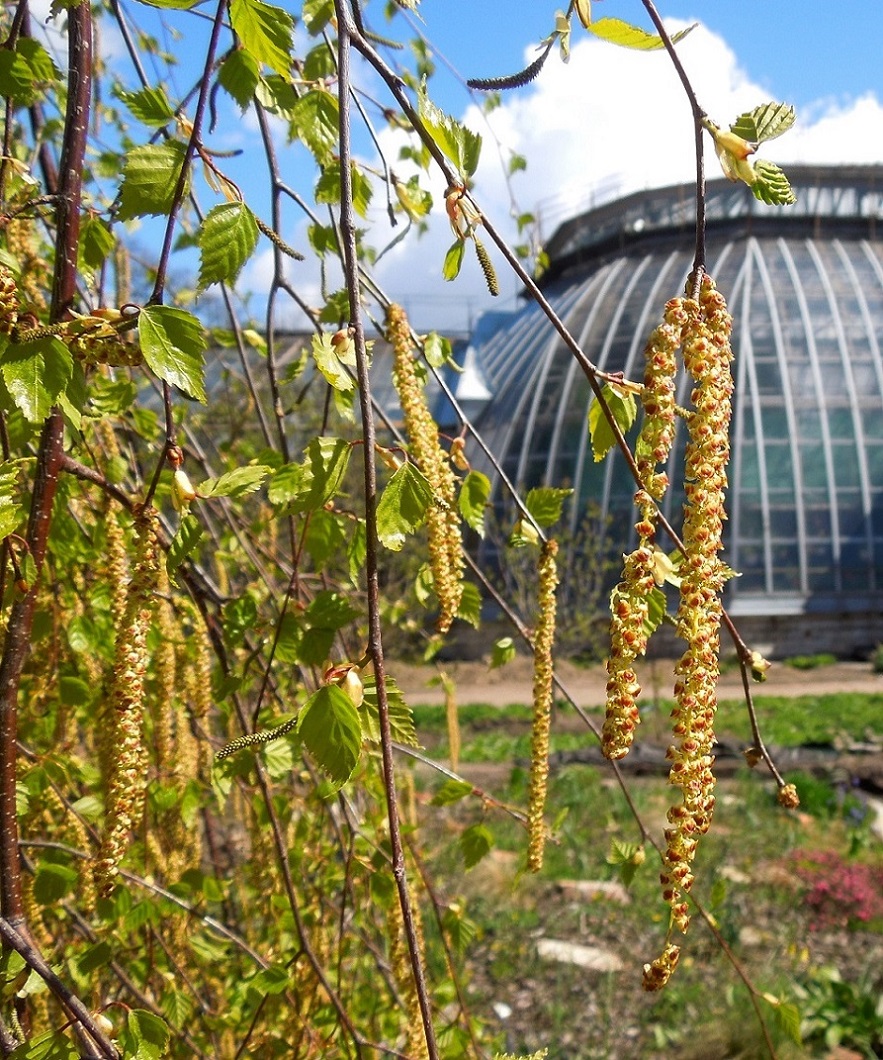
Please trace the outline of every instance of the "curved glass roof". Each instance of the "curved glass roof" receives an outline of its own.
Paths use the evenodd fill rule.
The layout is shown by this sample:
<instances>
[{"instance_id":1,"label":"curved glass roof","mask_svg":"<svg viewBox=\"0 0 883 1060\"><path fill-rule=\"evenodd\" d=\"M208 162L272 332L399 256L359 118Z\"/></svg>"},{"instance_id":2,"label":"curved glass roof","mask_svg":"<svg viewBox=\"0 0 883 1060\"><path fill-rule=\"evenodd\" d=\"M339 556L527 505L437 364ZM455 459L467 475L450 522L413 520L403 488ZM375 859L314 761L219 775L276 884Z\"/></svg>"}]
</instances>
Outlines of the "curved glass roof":
<instances>
[{"instance_id":1,"label":"curved glass roof","mask_svg":"<svg viewBox=\"0 0 883 1060\"><path fill-rule=\"evenodd\" d=\"M788 170L798 196L797 216L757 204L748 190L723 182L711 184L708 265L733 313L736 391L733 422L726 561L742 575L728 584L728 607L735 613L791 613L806 610L862 610L880 605L883 589L883 245L876 240L876 221L883 216L883 168L821 169ZM612 547L621 552L632 535L634 485L619 454L595 464L588 436L589 384L537 306L529 305L475 346L474 358L491 396L478 425L511 480L524 490L536 485L572 486L576 491L568 513L573 527L592 504L600 507ZM691 188L671 188L623 200L618 234L613 225L615 203L563 225L549 245L556 254L544 293L589 357L602 369L642 378L643 346L667 299L681 291L691 264L692 240L682 232L693 205ZM679 526L683 495L673 488L666 499L666 514ZM672 461L682 467L683 430ZM686 384L681 379L679 402L688 403Z\"/></svg>"}]
</instances>

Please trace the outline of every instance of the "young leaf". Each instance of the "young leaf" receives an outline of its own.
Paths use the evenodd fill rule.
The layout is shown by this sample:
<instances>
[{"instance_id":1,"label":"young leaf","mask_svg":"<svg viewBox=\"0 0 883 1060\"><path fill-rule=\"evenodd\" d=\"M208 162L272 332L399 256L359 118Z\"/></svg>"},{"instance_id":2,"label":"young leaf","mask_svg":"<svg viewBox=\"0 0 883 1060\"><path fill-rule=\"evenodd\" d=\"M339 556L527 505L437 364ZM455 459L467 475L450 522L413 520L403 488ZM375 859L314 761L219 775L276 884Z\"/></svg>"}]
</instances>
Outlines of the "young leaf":
<instances>
[{"instance_id":1,"label":"young leaf","mask_svg":"<svg viewBox=\"0 0 883 1060\"><path fill-rule=\"evenodd\" d=\"M504 637L497 640L493 645L490 668L494 669L502 666L514 659L516 655L516 647L512 637Z\"/></svg>"},{"instance_id":2,"label":"young leaf","mask_svg":"<svg viewBox=\"0 0 883 1060\"><path fill-rule=\"evenodd\" d=\"M450 281L454 280L458 276L461 269L465 251L465 241L457 239L448 250L446 253L443 266L443 276L445 280Z\"/></svg>"},{"instance_id":3,"label":"young leaf","mask_svg":"<svg viewBox=\"0 0 883 1060\"><path fill-rule=\"evenodd\" d=\"M293 18L285 9L264 3L260 0L232 0L230 7L230 18L233 29L245 48L254 58L285 78L290 75L291 59L293 48Z\"/></svg>"},{"instance_id":4,"label":"young leaf","mask_svg":"<svg viewBox=\"0 0 883 1060\"><path fill-rule=\"evenodd\" d=\"M126 156L123 168L123 179L119 193L118 220L129 220L139 217L167 214L171 209L177 184L182 168L186 151L185 145L177 140L166 140L160 143L133 148ZM190 179L188 174L184 194L188 192Z\"/></svg>"},{"instance_id":5,"label":"young leaf","mask_svg":"<svg viewBox=\"0 0 883 1060\"><path fill-rule=\"evenodd\" d=\"M648 611L644 623L644 632L649 637L661 625L666 613L667 601L664 591L655 585L646 598L648 607Z\"/></svg>"},{"instance_id":6,"label":"young leaf","mask_svg":"<svg viewBox=\"0 0 883 1060\"><path fill-rule=\"evenodd\" d=\"M339 161L334 161L325 166L321 175L317 181L315 189L316 202L322 204L337 204L340 200L340 166ZM372 194L371 184L356 164L352 163L351 168L353 207L358 215L363 218L367 218L367 212Z\"/></svg>"},{"instance_id":7,"label":"young leaf","mask_svg":"<svg viewBox=\"0 0 883 1060\"><path fill-rule=\"evenodd\" d=\"M313 440L305 449L306 459L304 463L284 465L276 471L269 489L269 498L272 504L283 505L288 504L292 512L318 511L337 494L346 472L351 452L349 444L341 438L322 437Z\"/></svg>"},{"instance_id":8,"label":"young leaf","mask_svg":"<svg viewBox=\"0 0 883 1060\"><path fill-rule=\"evenodd\" d=\"M245 263L253 253L259 239L259 230L252 212L243 202L226 202L212 208L200 226L196 240L201 252L200 270L198 287L201 291L215 283L234 283Z\"/></svg>"},{"instance_id":9,"label":"young leaf","mask_svg":"<svg viewBox=\"0 0 883 1060\"><path fill-rule=\"evenodd\" d=\"M147 365L161 379L178 388L188 395L203 403L207 400L204 384L204 360L202 355L206 345L205 333L201 322L193 315L183 310L164 306L147 306L141 312L137 321L142 351Z\"/></svg>"},{"instance_id":10,"label":"young leaf","mask_svg":"<svg viewBox=\"0 0 883 1060\"><path fill-rule=\"evenodd\" d=\"M424 356L428 364L436 369L450 363L454 367L452 359L453 353L451 341L435 332L430 332L425 339L423 347Z\"/></svg>"},{"instance_id":11,"label":"young leaf","mask_svg":"<svg viewBox=\"0 0 883 1060\"><path fill-rule=\"evenodd\" d=\"M477 586L471 582L465 580L462 584L462 591L460 600L457 610L457 618L468 623L477 629L480 625L481 615L481 594Z\"/></svg>"},{"instance_id":12,"label":"young leaf","mask_svg":"<svg viewBox=\"0 0 883 1060\"><path fill-rule=\"evenodd\" d=\"M99 269L114 246L116 242L115 236L106 223L94 214L86 214L81 223L80 236L78 248L78 264L82 270L93 273Z\"/></svg>"},{"instance_id":13,"label":"young leaf","mask_svg":"<svg viewBox=\"0 0 883 1060\"><path fill-rule=\"evenodd\" d=\"M386 674L386 691L392 737L399 743L416 748L420 747L411 710L393 678ZM363 692L364 734L366 739L375 743L380 743L380 733L379 712L376 679L373 675L365 675Z\"/></svg>"},{"instance_id":14,"label":"young leaf","mask_svg":"<svg viewBox=\"0 0 883 1060\"><path fill-rule=\"evenodd\" d=\"M22 513L21 506L16 498L16 486L19 473L19 466L12 462L0 463L0 541L18 528Z\"/></svg>"},{"instance_id":15,"label":"young leaf","mask_svg":"<svg viewBox=\"0 0 883 1060\"><path fill-rule=\"evenodd\" d=\"M796 119L795 108L789 104L770 102L740 115L730 127L730 131L748 142L757 144L780 136L793 126Z\"/></svg>"},{"instance_id":16,"label":"young leaf","mask_svg":"<svg viewBox=\"0 0 883 1060\"><path fill-rule=\"evenodd\" d=\"M451 778L445 781L436 792L431 801L432 805L439 806L448 805L459 801L473 792L474 788L472 784L466 781Z\"/></svg>"},{"instance_id":17,"label":"young leaf","mask_svg":"<svg viewBox=\"0 0 883 1060\"><path fill-rule=\"evenodd\" d=\"M382 544L393 551L398 551L403 547L406 537L417 529L425 520L427 508L434 500L433 488L423 474L411 463L406 461L395 472L384 490L377 507L376 517L379 537Z\"/></svg>"},{"instance_id":18,"label":"young leaf","mask_svg":"<svg viewBox=\"0 0 883 1060\"><path fill-rule=\"evenodd\" d=\"M264 465L250 465L232 470L216 479L207 479L198 486L197 491L200 497L204 499L223 496L237 498L257 491L271 472L271 467Z\"/></svg>"},{"instance_id":19,"label":"young leaf","mask_svg":"<svg viewBox=\"0 0 883 1060\"><path fill-rule=\"evenodd\" d=\"M530 490L525 499L525 505L533 518L539 526L546 528L551 526L560 519L564 501L574 493L573 489L569 488L538 487Z\"/></svg>"},{"instance_id":20,"label":"young leaf","mask_svg":"<svg viewBox=\"0 0 883 1060\"><path fill-rule=\"evenodd\" d=\"M791 205L797 201L786 174L773 163L763 160L759 160L754 163L754 182L751 186L751 190L757 199L769 205Z\"/></svg>"},{"instance_id":21,"label":"young leaf","mask_svg":"<svg viewBox=\"0 0 883 1060\"><path fill-rule=\"evenodd\" d=\"M325 89L308 91L296 101L294 106L291 123L292 133L306 144L319 165L325 165L333 160L338 140L339 108L337 97Z\"/></svg>"},{"instance_id":22,"label":"young leaf","mask_svg":"<svg viewBox=\"0 0 883 1060\"><path fill-rule=\"evenodd\" d=\"M163 127L174 120L174 111L163 88L159 86L147 87L131 92L120 91L116 94L137 120L150 127Z\"/></svg>"},{"instance_id":23,"label":"young leaf","mask_svg":"<svg viewBox=\"0 0 883 1060\"><path fill-rule=\"evenodd\" d=\"M125 1056L138 1060L159 1060L165 1054L169 1040L169 1029L162 1019L150 1012L143 1010L132 1009L127 1012L126 1026L119 1035L119 1043Z\"/></svg>"},{"instance_id":24,"label":"young leaf","mask_svg":"<svg viewBox=\"0 0 883 1060\"><path fill-rule=\"evenodd\" d=\"M585 27L590 33L610 43L636 50L650 50L661 49L664 45L662 39L656 34L650 33L638 27L616 18L606 17L593 22ZM672 43L677 43L695 28L696 23L676 33L671 36Z\"/></svg>"},{"instance_id":25,"label":"young leaf","mask_svg":"<svg viewBox=\"0 0 883 1060\"><path fill-rule=\"evenodd\" d=\"M489 499L491 486L488 477L480 471L469 471L462 483L458 499L458 507L466 523L483 538L485 532L484 518Z\"/></svg>"},{"instance_id":26,"label":"young leaf","mask_svg":"<svg viewBox=\"0 0 883 1060\"><path fill-rule=\"evenodd\" d=\"M202 526L195 516L188 514L183 519L171 543L166 560L167 571L171 577L183 561L195 552L203 536Z\"/></svg>"},{"instance_id":27,"label":"young leaf","mask_svg":"<svg viewBox=\"0 0 883 1060\"><path fill-rule=\"evenodd\" d=\"M73 360L68 347L58 339L50 336L22 343L9 343L3 352L0 373L12 399L29 422L38 424L45 421L56 401L63 392L72 372Z\"/></svg>"},{"instance_id":28,"label":"young leaf","mask_svg":"<svg viewBox=\"0 0 883 1060\"><path fill-rule=\"evenodd\" d=\"M220 66L218 72L218 82L239 106L241 110L247 109L251 103L260 79L259 65L251 53L242 48L237 48L229 53Z\"/></svg>"},{"instance_id":29,"label":"young leaf","mask_svg":"<svg viewBox=\"0 0 883 1060\"><path fill-rule=\"evenodd\" d=\"M348 781L359 761L362 737L360 717L357 710L342 688L333 684L323 686L312 695L298 716L297 731L304 744L321 769L329 776L337 788Z\"/></svg>"},{"instance_id":30,"label":"young leaf","mask_svg":"<svg viewBox=\"0 0 883 1060\"><path fill-rule=\"evenodd\" d=\"M478 823L467 828L460 836L460 845L464 860L465 869L469 870L479 863L490 851L494 845L493 835L485 825Z\"/></svg>"},{"instance_id":31,"label":"young leaf","mask_svg":"<svg viewBox=\"0 0 883 1060\"><path fill-rule=\"evenodd\" d=\"M616 438L599 401L593 400L589 412L589 428L594 459L599 463L616 444ZM634 394L622 393L605 384L602 393L615 421L624 435L635 421L637 406Z\"/></svg>"},{"instance_id":32,"label":"young leaf","mask_svg":"<svg viewBox=\"0 0 883 1060\"><path fill-rule=\"evenodd\" d=\"M418 92L418 113L426 128L439 148L466 178L472 176L477 168L481 147L481 137L467 128L455 119L447 115L429 100L424 81Z\"/></svg>"},{"instance_id":33,"label":"young leaf","mask_svg":"<svg viewBox=\"0 0 883 1060\"><path fill-rule=\"evenodd\" d=\"M312 335L312 352L317 367L330 385L336 390L343 392L349 392L355 389L356 383L347 368L355 366L355 358L352 344L342 343L335 344L333 336L325 332Z\"/></svg>"}]
</instances>

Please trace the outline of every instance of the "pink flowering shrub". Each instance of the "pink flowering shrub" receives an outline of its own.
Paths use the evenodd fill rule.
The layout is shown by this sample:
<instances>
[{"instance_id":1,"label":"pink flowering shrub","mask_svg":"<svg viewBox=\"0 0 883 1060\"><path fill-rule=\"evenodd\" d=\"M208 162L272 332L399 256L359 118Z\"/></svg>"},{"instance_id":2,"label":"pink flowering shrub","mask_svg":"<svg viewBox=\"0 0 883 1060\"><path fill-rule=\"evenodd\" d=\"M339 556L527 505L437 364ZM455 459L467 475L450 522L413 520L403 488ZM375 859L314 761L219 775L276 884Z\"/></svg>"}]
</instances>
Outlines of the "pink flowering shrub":
<instances>
[{"instance_id":1,"label":"pink flowering shrub","mask_svg":"<svg viewBox=\"0 0 883 1060\"><path fill-rule=\"evenodd\" d=\"M790 859L798 878L804 886L803 903L811 912L810 929L817 931L868 926L879 921L883 927L883 871L880 867L859 862L847 862L835 851L795 851Z\"/></svg>"}]
</instances>

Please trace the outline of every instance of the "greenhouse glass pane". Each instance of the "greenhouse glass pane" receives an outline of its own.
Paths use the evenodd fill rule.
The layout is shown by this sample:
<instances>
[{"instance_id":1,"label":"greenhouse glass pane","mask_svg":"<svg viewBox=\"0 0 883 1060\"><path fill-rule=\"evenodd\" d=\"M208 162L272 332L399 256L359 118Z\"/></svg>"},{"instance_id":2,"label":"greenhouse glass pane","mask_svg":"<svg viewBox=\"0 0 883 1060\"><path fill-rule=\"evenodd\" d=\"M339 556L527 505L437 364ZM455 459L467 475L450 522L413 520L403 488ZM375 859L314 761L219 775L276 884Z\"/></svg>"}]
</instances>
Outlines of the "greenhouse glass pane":
<instances>
[{"instance_id":1,"label":"greenhouse glass pane","mask_svg":"<svg viewBox=\"0 0 883 1060\"><path fill-rule=\"evenodd\" d=\"M866 524L861 495L858 490L838 491L837 498L840 533L844 535L858 535L864 533Z\"/></svg>"},{"instance_id":2,"label":"greenhouse glass pane","mask_svg":"<svg viewBox=\"0 0 883 1060\"><path fill-rule=\"evenodd\" d=\"M765 448L765 454L768 484L771 488L786 489L793 486L793 473L792 452L789 443L779 443L777 444L767 444Z\"/></svg>"},{"instance_id":3,"label":"greenhouse glass pane","mask_svg":"<svg viewBox=\"0 0 883 1060\"><path fill-rule=\"evenodd\" d=\"M754 445L745 445L739 455L740 463L740 474L738 483L733 483L743 491L758 492L760 485L758 462L758 454Z\"/></svg>"},{"instance_id":4,"label":"greenhouse glass pane","mask_svg":"<svg viewBox=\"0 0 883 1060\"><path fill-rule=\"evenodd\" d=\"M790 438L791 433L785 408L781 405L770 405L762 407L762 430L765 439L786 439Z\"/></svg>"},{"instance_id":5,"label":"greenhouse glass pane","mask_svg":"<svg viewBox=\"0 0 883 1060\"><path fill-rule=\"evenodd\" d=\"M830 538L832 531L831 512L826 501L819 503L811 503L805 496L804 501L804 510L805 532L809 537Z\"/></svg>"},{"instance_id":6,"label":"greenhouse glass pane","mask_svg":"<svg viewBox=\"0 0 883 1060\"><path fill-rule=\"evenodd\" d=\"M829 433L833 440L841 439L850 440L854 439L854 424L852 410L848 408L842 407L840 408L829 408L827 413Z\"/></svg>"},{"instance_id":7,"label":"greenhouse glass pane","mask_svg":"<svg viewBox=\"0 0 883 1060\"><path fill-rule=\"evenodd\" d=\"M820 445L811 445L803 444L800 449L804 491L814 488L823 488L827 486L827 476L824 458L824 448Z\"/></svg>"},{"instance_id":8,"label":"greenhouse glass pane","mask_svg":"<svg viewBox=\"0 0 883 1060\"><path fill-rule=\"evenodd\" d=\"M782 385L778 362L772 359L763 359L755 358L755 367L758 394L780 394Z\"/></svg>"},{"instance_id":9,"label":"greenhouse glass pane","mask_svg":"<svg viewBox=\"0 0 883 1060\"><path fill-rule=\"evenodd\" d=\"M871 408L863 408L861 412L862 427L866 439L883 439L883 410L878 406Z\"/></svg>"},{"instance_id":10,"label":"greenhouse glass pane","mask_svg":"<svg viewBox=\"0 0 883 1060\"><path fill-rule=\"evenodd\" d=\"M760 538L763 533L763 518L761 506L756 500L741 499L739 505L739 532L742 539L755 537Z\"/></svg>"},{"instance_id":11,"label":"greenhouse glass pane","mask_svg":"<svg viewBox=\"0 0 883 1060\"><path fill-rule=\"evenodd\" d=\"M790 507L771 506L769 518L770 535L775 538L797 538L797 521L795 508Z\"/></svg>"}]
</instances>

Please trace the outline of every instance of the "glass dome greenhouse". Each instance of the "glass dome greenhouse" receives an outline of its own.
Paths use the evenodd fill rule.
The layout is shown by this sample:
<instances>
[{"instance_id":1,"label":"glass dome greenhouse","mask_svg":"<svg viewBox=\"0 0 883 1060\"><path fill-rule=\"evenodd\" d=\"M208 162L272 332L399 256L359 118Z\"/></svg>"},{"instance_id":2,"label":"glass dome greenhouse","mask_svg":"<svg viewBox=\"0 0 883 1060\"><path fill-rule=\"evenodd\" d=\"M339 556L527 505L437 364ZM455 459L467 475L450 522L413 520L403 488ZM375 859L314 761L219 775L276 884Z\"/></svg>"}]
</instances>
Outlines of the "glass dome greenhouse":
<instances>
[{"instance_id":1,"label":"glass dome greenhouse","mask_svg":"<svg viewBox=\"0 0 883 1060\"><path fill-rule=\"evenodd\" d=\"M856 646L870 647L883 637L883 358L883 247L877 232L883 221L883 167L788 167L798 204L774 209L758 202L744 186L713 180L708 189L708 265L734 316L735 392L725 561L742 575L727 584L727 606L733 615L787 619L793 634L795 616L816 616L815 636L823 623ZM590 506L599 513L610 547L621 553L634 537L633 483L619 454L595 464L588 435L589 384L542 311L532 304L511 315L494 314L479 322L466 358L472 389L477 378L487 394L477 425L511 481L523 490L539 485L571 486L575 491L566 516L573 529ZM681 293L692 259L695 194L692 184L639 193L588 212L561 225L546 248L552 264L543 281L545 295L587 354L600 368L642 378L643 347L667 299ZM674 488L666 499L667 513L678 526L683 497ZM813 635L805 622L798 646L808 647ZM673 460L680 467L685 434L682 430ZM689 399L682 379L680 401Z\"/></svg>"}]
</instances>

